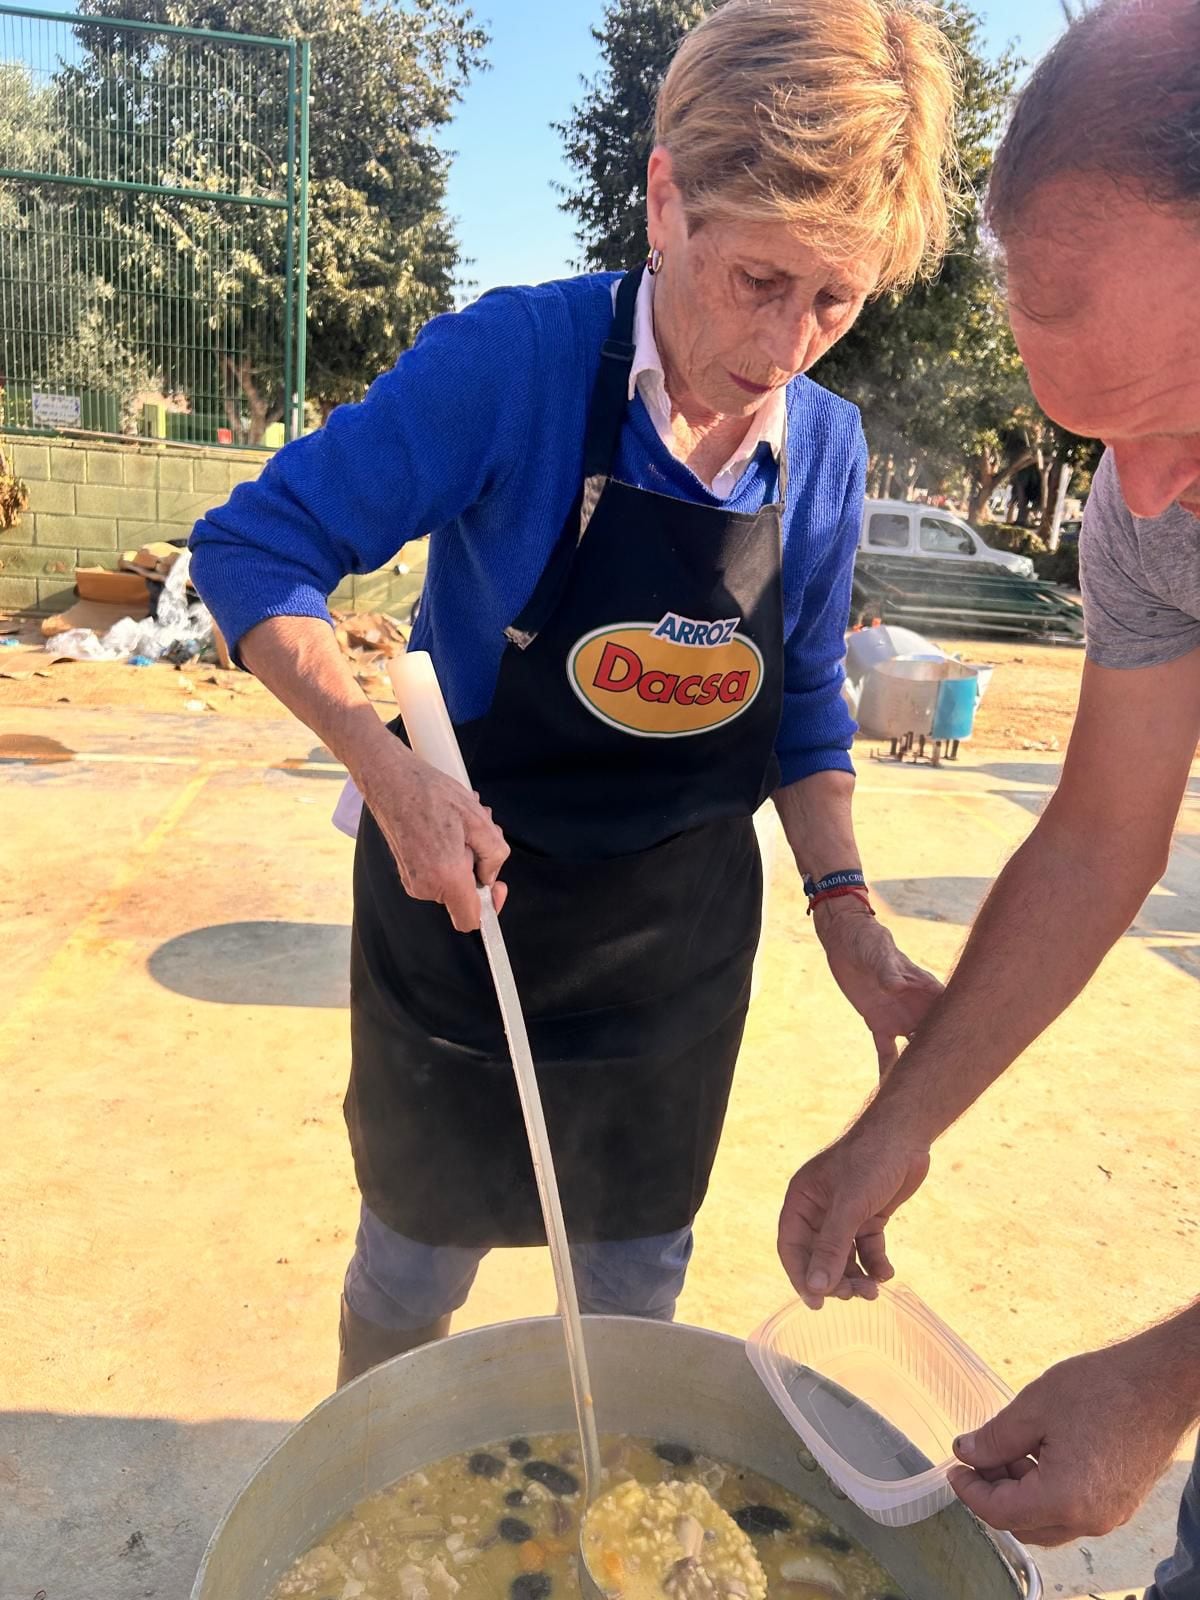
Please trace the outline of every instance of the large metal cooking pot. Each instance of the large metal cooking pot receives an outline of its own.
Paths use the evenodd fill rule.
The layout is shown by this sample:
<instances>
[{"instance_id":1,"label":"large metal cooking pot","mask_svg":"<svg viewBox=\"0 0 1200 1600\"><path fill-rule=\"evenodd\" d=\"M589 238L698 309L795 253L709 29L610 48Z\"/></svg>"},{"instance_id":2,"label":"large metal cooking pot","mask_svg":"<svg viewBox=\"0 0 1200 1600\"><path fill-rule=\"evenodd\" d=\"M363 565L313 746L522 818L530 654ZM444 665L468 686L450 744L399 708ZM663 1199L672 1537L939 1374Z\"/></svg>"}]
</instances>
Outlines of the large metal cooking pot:
<instances>
[{"instance_id":1,"label":"large metal cooking pot","mask_svg":"<svg viewBox=\"0 0 1200 1600\"><path fill-rule=\"evenodd\" d=\"M560 1323L553 1318L494 1325L421 1348L368 1373L321 1404L289 1434L258 1469L214 1533L193 1586L192 1600L264 1600L283 1572L356 1503L407 1474L442 1458L514 1435L571 1430L574 1424ZM742 1342L707 1331L634 1319L588 1317L586 1321L592 1378L602 1432L683 1440L700 1451L752 1469L801 1495L870 1551L904 1591L920 1600L1037 1600L1042 1588L1034 1566L1014 1542L1004 1544L1012 1568L970 1514L958 1505L915 1527L891 1530L875 1524L833 1488L775 1408L750 1368Z\"/></svg>"}]
</instances>

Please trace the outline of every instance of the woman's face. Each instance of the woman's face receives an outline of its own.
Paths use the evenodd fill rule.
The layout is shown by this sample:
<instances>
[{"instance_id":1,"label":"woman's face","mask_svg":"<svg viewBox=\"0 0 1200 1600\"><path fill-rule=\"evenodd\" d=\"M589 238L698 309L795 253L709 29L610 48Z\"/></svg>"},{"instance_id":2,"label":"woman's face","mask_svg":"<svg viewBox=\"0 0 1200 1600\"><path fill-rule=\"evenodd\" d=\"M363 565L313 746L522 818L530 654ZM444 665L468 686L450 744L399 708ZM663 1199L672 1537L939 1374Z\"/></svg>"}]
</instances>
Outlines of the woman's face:
<instances>
[{"instance_id":1,"label":"woman's face","mask_svg":"<svg viewBox=\"0 0 1200 1600\"><path fill-rule=\"evenodd\" d=\"M851 327L878 280L878 262L873 260L834 261L811 248L784 222L710 222L689 232L681 196L672 179L670 154L660 146L652 154L649 172L649 235L665 259L655 290L655 331L672 401L686 413L748 416L760 407L768 395L811 367Z\"/></svg>"}]
</instances>

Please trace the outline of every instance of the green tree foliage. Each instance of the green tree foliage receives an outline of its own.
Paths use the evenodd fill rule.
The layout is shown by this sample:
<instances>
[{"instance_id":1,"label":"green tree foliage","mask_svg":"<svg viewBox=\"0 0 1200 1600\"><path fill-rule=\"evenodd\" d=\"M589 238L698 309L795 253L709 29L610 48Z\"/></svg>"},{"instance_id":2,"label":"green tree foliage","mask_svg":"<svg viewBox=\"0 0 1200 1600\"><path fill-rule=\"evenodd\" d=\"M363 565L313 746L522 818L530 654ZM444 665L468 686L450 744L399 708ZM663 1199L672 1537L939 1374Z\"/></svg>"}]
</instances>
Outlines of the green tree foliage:
<instances>
[{"instance_id":1,"label":"green tree foliage","mask_svg":"<svg viewBox=\"0 0 1200 1600\"><path fill-rule=\"evenodd\" d=\"M29 424L32 388L82 395L88 424L117 431L129 418L136 394L150 384L150 365L106 318L107 286L80 257L78 220L65 192L52 186L10 182L0 185L0 421ZM0 62L0 166L25 171L55 170L61 136L60 99L51 85L37 85L30 71L18 62Z\"/></svg>"},{"instance_id":2,"label":"green tree foliage","mask_svg":"<svg viewBox=\"0 0 1200 1600\"><path fill-rule=\"evenodd\" d=\"M1038 415L1011 334L994 264L980 237L979 203L1020 65L1011 51L991 62L982 47L980 22L963 0L944 0L942 16L961 63L962 90L956 128L958 158L956 238L937 276L904 294L887 294L870 304L848 336L822 362L815 376L860 405L874 457L875 487L881 492L910 492L920 479L937 488L965 470L973 478L972 513L980 516L988 500L1019 467L1039 429Z\"/></svg>"},{"instance_id":3,"label":"green tree foliage","mask_svg":"<svg viewBox=\"0 0 1200 1600\"><path fill-rule=\"evenodd\" d=\"M484 65L485 35L463 0L268 0L266 7L247 0L85 0L86 14L250 34L308 38L312 43L313 76L310 118L308 397L323 412L354 397L407 346L426 319L452 304L460 251L445 205L449 157L438 143L471 73ZM256 442L284 413L285 212L161 196L74 193L69 203L87 214L82 230L119 314L136 321L139 344L152 352L156 383L181 404L215 410L241 440ZM133 182L233 194L283 195L288 141L287 74L283 53L214 48L209 42L79 25L80 50L61 71L58 87L72 170Z\"/></svg>"},{"instance_id":4,"label":"green tree foliage","mask_svg":"<svg viewBox=\"0 0 1200 1600\"><path fill-rule=\"evenodd\" d=\"M590 31L601 48L602 69L594 80L584 83L582 99L567 122L555 126L578 180L564 192L562 207L575 218L577 239L586 265L593 270L621 270L646 254L645 182L647 161L652 148L655 104L661 79L681 38L706 12L705 0L607 0L602 23Z\"/></svg>"}]
</instances>

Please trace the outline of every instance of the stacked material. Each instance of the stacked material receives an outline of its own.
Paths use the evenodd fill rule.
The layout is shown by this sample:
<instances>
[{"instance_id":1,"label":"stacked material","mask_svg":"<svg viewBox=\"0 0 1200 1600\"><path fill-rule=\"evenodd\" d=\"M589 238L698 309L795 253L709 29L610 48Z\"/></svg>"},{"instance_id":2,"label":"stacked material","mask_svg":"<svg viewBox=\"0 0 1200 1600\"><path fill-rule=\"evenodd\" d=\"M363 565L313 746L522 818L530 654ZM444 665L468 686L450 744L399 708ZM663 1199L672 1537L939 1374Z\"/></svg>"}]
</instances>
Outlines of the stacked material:
<instances>
[{"instance_id":1,"label":"stacked material","mask_svg":"<svg viewBox=\"0 0 1200 1600\"><path fill-rule=\"evenodd\" d=\"M1049 642L1082 642L1084 629L1082 606L1056 585L1025 578L990 565L976 567L960 562L929 560L918 561L860 553L855 564L851 621L866 624L876 620L925 631L958 634L965 632L1026 637Z\"/></svg>"}]
</instances>

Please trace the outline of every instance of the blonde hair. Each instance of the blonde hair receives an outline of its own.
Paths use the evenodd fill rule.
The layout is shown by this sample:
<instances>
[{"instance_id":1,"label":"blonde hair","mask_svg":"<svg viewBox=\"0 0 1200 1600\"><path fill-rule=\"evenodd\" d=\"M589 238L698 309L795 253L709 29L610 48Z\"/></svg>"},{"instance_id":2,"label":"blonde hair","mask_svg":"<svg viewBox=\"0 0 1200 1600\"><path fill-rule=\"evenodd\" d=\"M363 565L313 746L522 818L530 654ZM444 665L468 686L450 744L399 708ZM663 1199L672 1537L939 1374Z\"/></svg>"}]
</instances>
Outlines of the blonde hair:
<instances>
[{"instance_id":1,"label":"blonde hair","mask_svg":"<svg viewBox=\"0 0 1200 1600\"><path fill-rule=\"evenodd\" d=\"M815 248L844 259L881 252L880 289L902 287L939 264L950 234L957 63L954 48L923 0L726 0L684 37L667 73L656 104L656 139L669 150L689 221L783 221L805 232Z\"/></svg>"}]
</instances>

